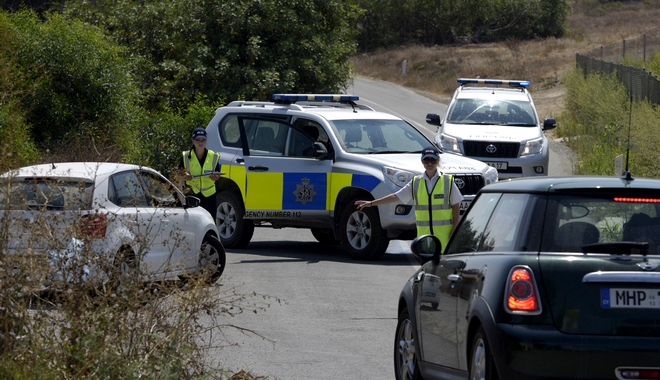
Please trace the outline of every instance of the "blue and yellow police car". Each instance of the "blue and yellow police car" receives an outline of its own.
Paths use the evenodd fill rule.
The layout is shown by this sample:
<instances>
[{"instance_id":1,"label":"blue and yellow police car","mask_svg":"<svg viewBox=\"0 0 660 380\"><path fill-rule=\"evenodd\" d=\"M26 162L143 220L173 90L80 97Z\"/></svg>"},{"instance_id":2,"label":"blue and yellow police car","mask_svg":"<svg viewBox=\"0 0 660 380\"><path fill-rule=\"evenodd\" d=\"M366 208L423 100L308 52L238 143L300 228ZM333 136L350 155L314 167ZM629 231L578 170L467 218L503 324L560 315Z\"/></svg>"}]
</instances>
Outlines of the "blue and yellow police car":
<instances>
[{"instance_id":1,"label":"blue and yellow police car","mask_svg":"<svg viewBox=\"0 0 660 380\"><path fill-rule=\"evenodd\" d=\"M249 101L235 101L218 109L207 127L208 148L220 154L223 176L216 184L218 207L216 222L223 245L228 248L243 248L250 242L256 226L284 227L309 229L318 241L325 244L340 243L353 259L375 260L384 254L391 239L412 240L416 235L415 218L412 202L405 204L397 203L359 210L354 205L354 200L372 200L396 191L424 170L419 157L423 148L434 144L425 135L405 120L358 103L359 97L354 95L276 94L271 102ZM480 161L462 157L446 155L442 160L440 170L453 176L465 199L461 207L465 210L480 188L498 180L497 171Z\"/></svg>"}]
</instances>

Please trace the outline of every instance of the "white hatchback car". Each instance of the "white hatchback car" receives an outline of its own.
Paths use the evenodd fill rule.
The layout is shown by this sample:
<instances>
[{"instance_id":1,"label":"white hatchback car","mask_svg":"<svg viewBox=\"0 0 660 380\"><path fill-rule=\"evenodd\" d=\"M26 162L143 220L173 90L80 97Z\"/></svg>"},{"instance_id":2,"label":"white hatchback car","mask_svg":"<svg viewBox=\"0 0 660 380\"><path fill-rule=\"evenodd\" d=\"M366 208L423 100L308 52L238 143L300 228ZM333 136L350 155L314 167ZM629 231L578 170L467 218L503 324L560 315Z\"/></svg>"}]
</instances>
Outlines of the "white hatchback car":
<instances>
[{"instance_id":1,"label":"white hatchback car","mask_svg":"<svg viewBox=\"0 0 660 380\"><path fill-rule=\"evenodd\" d=\"M203 276L204 281L215 282L224 271L226 258L213 218L200 204L197 198L186 196L157 171L143 166L114 163L76 162L28 166L2 174L0 178L0 250L14 257L31 257L48 263L51 271L40 283L47 285L55 280L104 282L111 278L112 270L124 275L128 272L137 273L142 281L149 281Z\"/></svg>"},{"instance_id":2,"label":"white hatchback car","mask_svg":"<svg viewBox=\"0 0 660 380\"><path fill-rule=\"evenodd\" d=\"M460 86L454 93L443 121L438 114L428 114L426 118L427 123L438 126L435 142L447 153L478 159L497 169L499 179L533 176L548 176L549 146L545 131L556 128L556 119L548 118L541 122L531 95L526 89L531 85L529 81L485 79L471 79L459 78L458 82Z\"/></svg>"}]
</instances>

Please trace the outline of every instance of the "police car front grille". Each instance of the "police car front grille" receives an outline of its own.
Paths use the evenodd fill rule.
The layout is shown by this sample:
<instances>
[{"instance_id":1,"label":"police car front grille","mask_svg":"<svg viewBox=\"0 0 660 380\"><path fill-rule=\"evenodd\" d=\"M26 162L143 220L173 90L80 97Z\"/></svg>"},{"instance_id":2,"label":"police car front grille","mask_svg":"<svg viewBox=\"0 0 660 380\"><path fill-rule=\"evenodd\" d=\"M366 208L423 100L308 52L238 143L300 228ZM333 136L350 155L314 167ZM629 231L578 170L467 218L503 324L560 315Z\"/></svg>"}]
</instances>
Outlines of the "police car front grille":
<instances>
[{"instance_id":1,"label":"police car front grille","mask_svg":"<svg viewBox=\"0 0 660 380\"><path fill-rule=\"evenodd\" d=\"M454 178L456 184L459 189L464 196L469 195L476 195L479 190L485 185L484 177L480 175L455 175ZM460 185L462 181L462 186Z\"/></svg>"},{"instance_id":2,"label":"police car front grille","mask_svg":"<svg viewBox=\"0 0 660 380\"><path fill-rule=\"evenodd\" d=\"M486 159L491 158L517 158L520 146L520 143L485 142L481 141L464 141L465 155L471 157L477 157Z\"/></svg>"}]
</instances>

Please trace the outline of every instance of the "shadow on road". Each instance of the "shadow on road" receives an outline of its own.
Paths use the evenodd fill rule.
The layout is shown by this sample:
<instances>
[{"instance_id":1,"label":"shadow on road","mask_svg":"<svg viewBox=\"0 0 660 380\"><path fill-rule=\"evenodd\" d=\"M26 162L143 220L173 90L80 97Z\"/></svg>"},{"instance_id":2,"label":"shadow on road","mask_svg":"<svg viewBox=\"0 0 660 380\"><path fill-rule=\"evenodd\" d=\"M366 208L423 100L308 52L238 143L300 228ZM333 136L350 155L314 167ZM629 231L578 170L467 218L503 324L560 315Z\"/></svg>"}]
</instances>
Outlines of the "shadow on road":
<instances>
[{"instance_id":1,"label":"shadow on road","mask_svg":"<svg viewBox=\"0 0 660 380\"><path fill-rule=\"evenodd\" d=\"M228 259L232 253L255 255L255 260L245 259L233 264L248 263L285 262L290 261L306 262L310 264L326 261L340 262L350 264L360 265L409 266L417 263L411 253L387 253L377 260L354 260L345 251L340 244L334 245L325 245L312 241L257 241L251 243L244 249L227 249Z\"/></svg>"}]
</instances>

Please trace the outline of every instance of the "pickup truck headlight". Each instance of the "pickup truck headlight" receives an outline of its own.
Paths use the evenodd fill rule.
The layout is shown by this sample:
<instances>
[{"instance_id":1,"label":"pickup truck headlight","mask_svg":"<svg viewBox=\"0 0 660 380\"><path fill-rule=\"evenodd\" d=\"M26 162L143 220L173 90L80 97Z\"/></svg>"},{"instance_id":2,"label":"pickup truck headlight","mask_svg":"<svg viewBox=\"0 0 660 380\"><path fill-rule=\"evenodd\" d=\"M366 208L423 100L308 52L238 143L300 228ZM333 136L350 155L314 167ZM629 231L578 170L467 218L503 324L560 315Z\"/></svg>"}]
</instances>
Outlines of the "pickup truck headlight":
<instances>
[{"instance_id":1,"label":"pickup truck headlight","mask_svg":"<svg viewBox=\"0 0 660 380\"><path fill-rule=\"evenodd\" d=\"M497 169L494 168L489 166L484 176L485 178L485 185L490 184L498 181L498 173Z\"/></svg>"},{"instance_id":2,"label":"pickup truck headlight","mask_svg":"<svg viewBox=\"0 0 660 380\"><path fill-rule=\"evenodd\" d=\"M443 151L457 154L461 154L460 148L457 139L451 136L444 134L440 134L439 138L436 138L436 141Z\"/></svg>"},{"instance_id":3,"label":"pickup truck headlight","mask_svg":"<svg viewBox=\"0 0 660 380\"><path fill-rule=\"evenodd\" d=\"M542 138L538 138L538 139L527 141L525 145L522 153L521 156L525 156L529 155L538 154L542 152L543 148L543 140Z\"/></svg>"},{"instance_id":4,"label":"pickup truck headlight","mask_svg":"<svg viewBox=\"0 0 660 380\"><path fill-rule=\"evenodd\" d=\"M383 169L383 174L395 184L399 187L403 187L410 181L411 181L415 174L413 172L393 167L383 166L382 171Z\"/></svg>"}]
</instances>

